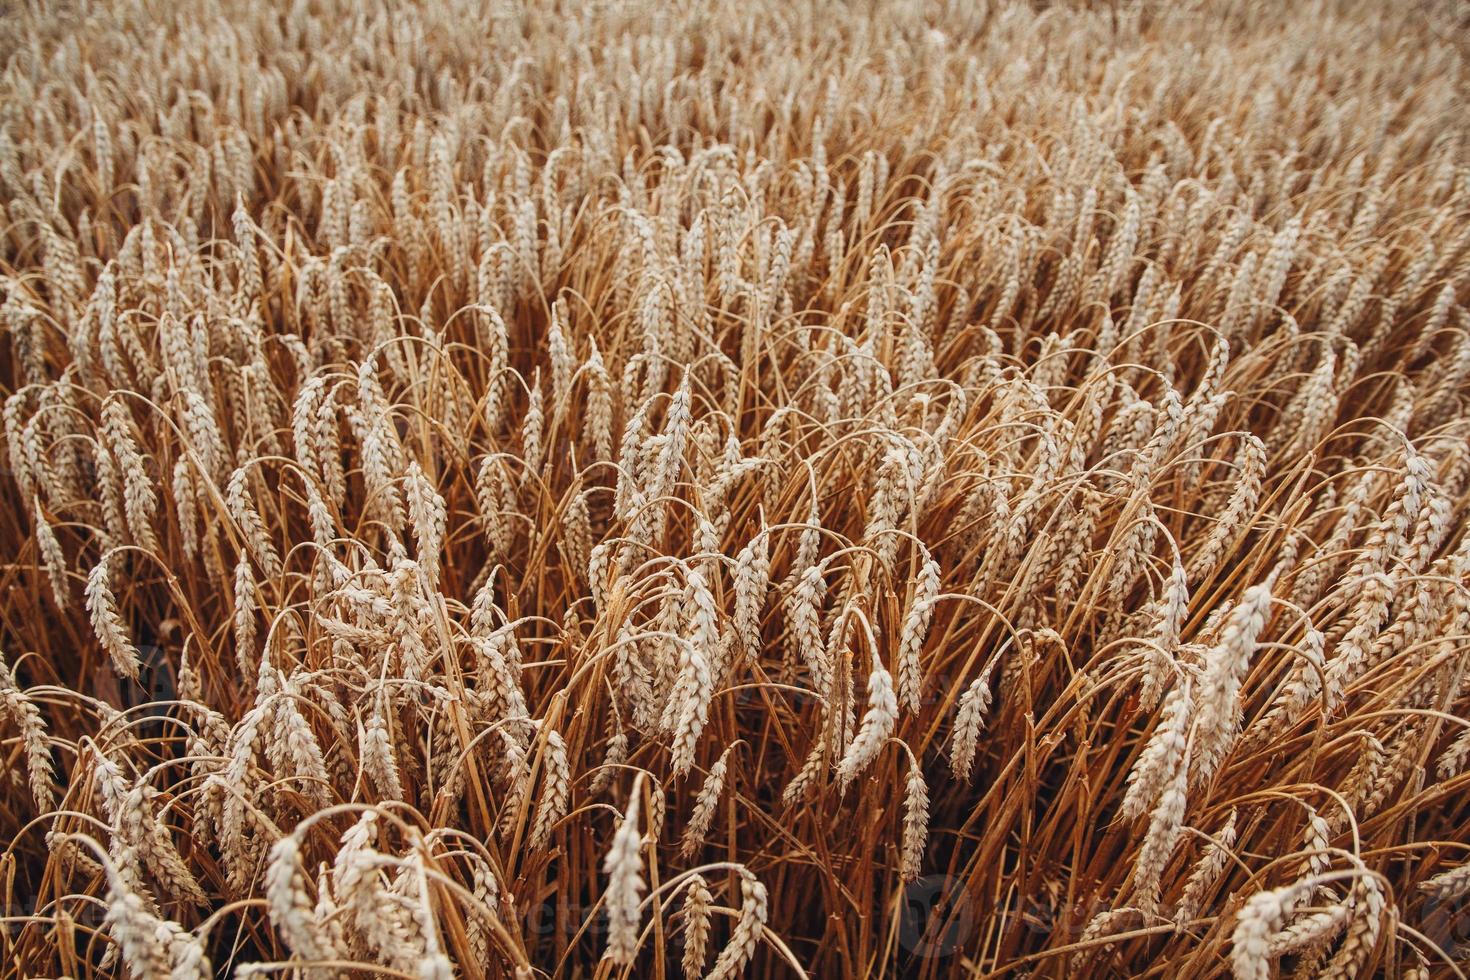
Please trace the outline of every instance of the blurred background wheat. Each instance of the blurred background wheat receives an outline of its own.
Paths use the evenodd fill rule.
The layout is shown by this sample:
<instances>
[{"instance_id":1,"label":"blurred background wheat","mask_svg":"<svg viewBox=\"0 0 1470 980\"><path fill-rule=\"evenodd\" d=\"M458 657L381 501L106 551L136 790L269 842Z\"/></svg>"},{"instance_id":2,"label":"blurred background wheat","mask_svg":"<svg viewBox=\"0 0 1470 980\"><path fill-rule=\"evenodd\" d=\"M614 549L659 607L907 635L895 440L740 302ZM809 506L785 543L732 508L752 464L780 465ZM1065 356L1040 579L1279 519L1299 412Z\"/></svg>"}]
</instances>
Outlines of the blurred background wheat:
<instances>
[{"instance_id":1,"label":"blurred background wheat","mask_svg":"<svg viewBox=\"0 0 1470 980\"><path fill-rule=\"evenodd\" d=\"M16 2L0 13L0 387L5 397L0 620L0 948L5 976L581 977L1459 976L1470 924L1470 612L1470 188L1464 24L1452 2L1002 4L748 0L674 4L151 0Z\"/></svg>"}]
</instances>

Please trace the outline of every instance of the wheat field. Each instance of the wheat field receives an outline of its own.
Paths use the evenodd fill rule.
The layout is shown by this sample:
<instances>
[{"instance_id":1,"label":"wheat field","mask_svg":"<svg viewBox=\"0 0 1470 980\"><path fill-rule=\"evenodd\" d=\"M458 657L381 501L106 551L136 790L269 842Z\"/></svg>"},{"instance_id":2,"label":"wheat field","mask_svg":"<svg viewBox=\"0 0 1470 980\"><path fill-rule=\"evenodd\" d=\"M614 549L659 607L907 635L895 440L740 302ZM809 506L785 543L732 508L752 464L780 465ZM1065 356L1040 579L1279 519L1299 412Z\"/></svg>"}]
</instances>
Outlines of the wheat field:
<instances>
[{"instance_id":1,"label":"wheat field","mask_svg":"<svg viewBox=\"0 0 1470 980\"><path fill-rule=\"evenodd\" d=\"M0 524L0 973L7 977L515 977L1466 977L1470 918L1470 24L1454 2L923 3L906 0L629 2L15 0L0 11L0 394L4 394Z\"/></svg>"}]
</instances>

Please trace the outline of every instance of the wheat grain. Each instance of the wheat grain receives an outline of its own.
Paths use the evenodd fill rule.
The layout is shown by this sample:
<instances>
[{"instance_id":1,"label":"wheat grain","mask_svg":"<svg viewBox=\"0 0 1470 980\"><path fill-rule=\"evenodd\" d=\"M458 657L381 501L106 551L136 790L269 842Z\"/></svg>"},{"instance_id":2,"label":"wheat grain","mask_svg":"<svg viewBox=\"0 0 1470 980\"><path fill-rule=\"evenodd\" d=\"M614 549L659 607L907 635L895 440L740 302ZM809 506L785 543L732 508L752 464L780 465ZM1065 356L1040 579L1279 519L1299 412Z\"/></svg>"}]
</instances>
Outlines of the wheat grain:
<instances>
[{"instance_id":1,"label":"wheat grain","mask_svg":"<svg viewBox=\"0 0 1470 980\"><path fill-rule=\"evenodd\" d=\"M294 835L288 835L273 845L265 878L268 907L271 920L295 953L306 959L332 959L339 955L333 946L330 935L325 934L314 914L314 908L307 895L299 868L299 844Z\"/></svg>"},{"instance_id":2,"label":"wheat grain","mask_svg":"<svg viewBox=\"0 0 1470 980\"><path fill-rule=\"evenodd\" d=\"M1153 734L1129 774L1127 790L1121 809L1123 815L1131 819L1148 810L1159 798L1180 760L1189 750L1189 732L1196 723L1191 686L1186 682L1181 686L1172 689L1164 701L1161 718Z\"/></svg>"},{"instance_id":3,"label":"wheat grain","mask_svg":"<svg viewBox=\"0 0 1470 980\"><path fill-rule=\"evenodd\" d=\"M906 782L900 864L900 877L907 882L918 878L929 829L929 796L925 779L916 762L911 762Z\"/></svg>"},{"instance_id":4,"label":"wheat grain","mask_svg":"<svg viewBox=\"0 0 1470 980\"><path fill-rule=\"evenodd\" d=\"M640 915L639 901L644 888L642 877L642 846L638 823L642 774L634 781L626 809L620 821L603 865L608 878L606 897L609 920L606 956L615 963L630 963L636 953Z\"/></svg>"},{"instance_id":5,"label":"wheat grain","mask_svg":"<svg viewBox=\"0 0 1470 980\"><path fill-rule=\"evenodd\" d=\"M86 605L93 629L118 674L136 680L139 672L139 654L128 635L109 584L109 562L117 551L105 552L89 574L85 590Z\"/></svg>"},{"instance_id":6,"label":"wheat grain","mask_svg":"<svg viewBox=\"0 0 1470 980\"><path fill-rule=\"evenodd\" d=\"M681 855L687 859L694 854L703 843L715 816L716 808L725 782L729 757L734 748L733 744L726 749L710 769L700 790L681 842Z\"/></svg>"},{"instance_id":7,"label":"wheat grain","mask_svg":"<svg viewBox=\"0 0 1470 980\"><path fill-rule=\"evenodd\" d=\"M1279 928L1285 917L1291 913L1300 895L1300 886L1295 884L1253 894L1236 916L1236 923L1232 936L1231 962L1234 975L1238 980L1269 980L1270 938Z\"/></svg>"},{"instance_id":8,"label":"wheat grain","mask_svg":"<svg viewBox=\"0 0 1470 980\"><path fill-rule=\"evenodd\" d=\"M1161 876L1183 830L1183 822L1187 805L1189 753L1187 745L1183 755L1172 761L1173 771L1163 787L1151 813L1145 838L1139 849L1134 872L1134 890L1138 907L1145 916L1153 915L1157 911Z\"/></svg>"},{"instance_id":9,"label":"wheat grain","mask_svg":"<svg viewBox=\"0 0 1470 980\"><path fill-rule=\"evenodd\" d=\"M554 826L566 813L570 802L569 771L566 743L560 734L548 727L545 732L543 759L544 775L531 833L528 841L531 847L543 847L548 843Z\"/></svg>"},{"instance_id":10,"label":"wheat grain","mask_svg":"<svg viewBox=\"0 0 1470 980\"><path fill-rule=\"evenodd\" d=\"M23 741L28 784L38 812L46 812L53 808L55 800L52 785L54 771L49 740L43 715L37 705L19 688L15 677L4 657L0 653L0 711L7 715L20 732Z\"/></svg>"},{"instance_id":11,"label":"wheat grain","mask_svg":"<svg viewBox=\"0 0 1470 980\"><path fill-rule=\"evenodd\" d=\"M1470 891L1470 865L1462 865L1441 873L1420 883L1418 888L1431 894L1438 900L1444 902L1454 901Z\"/></svg>"},{"instance_id":12,"label":"wheat grain","mask_svg":"<svg viewBox=\"0 0 1470 980\"><path fill-rule=\"evenodd\" d=\"M683 951L681 958L681 968L686 978L694 978L703 976L711 925L710 916L712 897L704 877L696 873L690 876L682 912L684 918Z\"/></svg>"},{"instance_id":13,"label":"wheat grain","mask_svg":"<svg viewBox=\"0 0 1470 980\"><path fill-rule=\"evenodd\" d=\"M932 618L940 583L940 570L933 558L927 558L921 567L914 585L913 597L900 633L898 651L896 655L898 699L912 712L919 711L923 673L919 654Z\"/></svg>"},{"instance_id":14,"label":"wheat grain","mask_svg":"<svg viewBox=\"0 0 1470 980\"><path fill-rule=\"evenodd\" d=\"M1385 905L1385 897L1375 877L1365 871L1355 878L1351 896L1351 911L1342 945L1320 975L1327 980L1342 980L1360 975L1378 942Z\"/></svg>"},{"instance_id":15,"label":"wheat grain","mask_svg":"<svg viewBox=\"0 0 1470 980\"><path fill-rule=\"evenodd\" d=\"M721 952L711 970L706 976L706 980L725 980L738 975L750 960L761 937L768 914L768 896L766 888L751 872L742 868L739 873L741 896L741 904L737 921L727 945Z\"/></svg>"},{"instance_id":16,"label":"wheat grain","mask_svg":"<svg viewBox=\"0 0 1470 980\"><path fill-rule=\"evenodd\" d=\"M1175 923L1182 926L1198 916L1204 907L1206 895L1217 886L1232 858L1232 848L1237 837L1236 811L1232 810L1223 828L1211 837L1203 853L1193 867L1187 880L1174 916Z\"/></svg>"},{"instance_id":17,"label":"wheat grain","mask_svg":"<svg viewBox=\"0 0 1470 980\"><path fill-rule=\"evenodd\" d=\"M837 768L839 783L844 789L874 761L893 731L898 713L898 703L894 690L892 677L875 653L867 684L869 705L857 733L846 749Z\"/></svg>"}]
</instances>

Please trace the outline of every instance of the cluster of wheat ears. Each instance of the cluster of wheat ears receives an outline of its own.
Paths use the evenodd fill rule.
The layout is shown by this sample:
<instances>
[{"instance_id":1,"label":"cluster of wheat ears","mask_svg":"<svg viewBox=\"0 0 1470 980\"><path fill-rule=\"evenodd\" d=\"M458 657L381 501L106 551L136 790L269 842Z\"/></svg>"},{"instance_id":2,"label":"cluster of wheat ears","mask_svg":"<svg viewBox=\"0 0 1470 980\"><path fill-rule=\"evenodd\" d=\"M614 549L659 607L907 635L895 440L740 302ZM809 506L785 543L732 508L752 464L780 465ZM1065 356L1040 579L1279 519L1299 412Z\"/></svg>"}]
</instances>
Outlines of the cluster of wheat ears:
<instances>
[{"instance_id":1,"label":"cluster of wheat ears","mask_svg":"<svg viewBox=\"0 0 1470 980\"><path fill-rule=\"evenodd\" d=\"M1064 5L726 0L682 4L119 0L108 4L15 3L0 14L0 374L5 472L0 483L0 951L6 976L795 977L1060 975L1461 977L1470 877L1470 169L1464 34L1451 5L1357 2Z\"/></svg>"}]
</instances>

